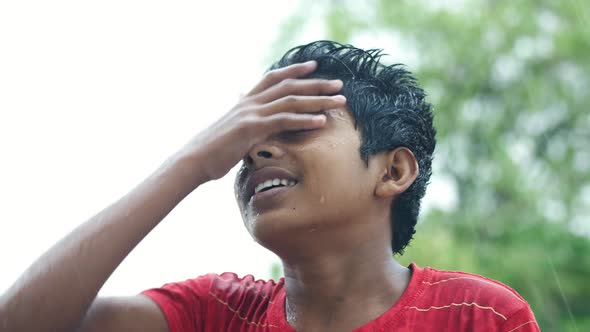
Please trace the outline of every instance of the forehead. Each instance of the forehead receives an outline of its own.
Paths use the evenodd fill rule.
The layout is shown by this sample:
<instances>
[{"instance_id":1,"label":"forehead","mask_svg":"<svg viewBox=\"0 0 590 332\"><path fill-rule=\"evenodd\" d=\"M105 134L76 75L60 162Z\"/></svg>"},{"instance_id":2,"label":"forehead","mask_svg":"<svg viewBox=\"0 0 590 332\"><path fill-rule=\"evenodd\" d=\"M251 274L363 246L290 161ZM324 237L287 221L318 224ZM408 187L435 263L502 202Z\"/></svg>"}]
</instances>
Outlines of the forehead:
<instances>
[{"instance_id":1,"label":"forehead","mask_svg":"<svg viewBox=\"0 0 590 332\"><path fill-rule=\"evenodd\" d=\"M320 130L316 133L318 140L314 142L323 145L329 144L332 147L337 140L338 145L346 143L347 146L356 147L360 144L361 136L358 128L355 128L355 121L351 111L344 107L345 108L332 109L321 112L327 116L327 121L324 130Z\"/></svg>"},{"instance_id":2,"label":"forehead","mask_svg":"<svg viewBox=\"0 0 590 332\"><path fill-rule=\"evenodd\" d=\"M327 119L324 129L319 131L320 136L327 138L332 137L332 138L336 137L340 139L347 137L361 140L359 129L355 127L355 120L351 111L346 107L341 108L328 110L321 112L326 115Z\"/></svg>"},{"instance_id":3,"label":"forehead","mask_svg":"<svg viewBox=\"0 0 590 332\"><path fill-rule=\"evenodd\" d=\"M354 119L350 111L345 108L339 108L335 109L332 109L321 112L327 116L327 123L334 125L345 125L354 127Z\"/></svg>"}]
</instances>

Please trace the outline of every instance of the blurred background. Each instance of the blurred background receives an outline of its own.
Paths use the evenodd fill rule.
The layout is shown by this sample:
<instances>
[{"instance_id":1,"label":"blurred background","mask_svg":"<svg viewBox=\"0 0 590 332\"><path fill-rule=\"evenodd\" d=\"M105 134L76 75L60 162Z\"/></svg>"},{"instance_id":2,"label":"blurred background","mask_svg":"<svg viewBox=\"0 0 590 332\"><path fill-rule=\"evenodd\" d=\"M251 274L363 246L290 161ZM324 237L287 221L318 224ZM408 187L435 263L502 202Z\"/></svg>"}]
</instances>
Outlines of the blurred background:
<instances>
[{"instance_id":1,"label":"blurred background","mask_svg":"<svg viewBox=\"0 0 590 332\"><path fill-rule=\"evenodd\" d=\"M99 3L22 1L0 3L0 142L1 256L0 291L4 291L34 259L64 235L138 184L187 140L221 116L259 79L266 67L293 46L319 39L330 39L364 48L384 48L386 63L403 63L414 72L434 105L438 141L432 181L427 194L415 239L400 262L482 274L512 286L530 303L543 331L590 331L590 115L585 106L590 94L590 5L584 0L545 1L389 0L325 1L300 0L287 2L265 1L208 3L136 1L104 1ZM279 259L252 241L242 225L231 187L236 168L221 180L205 184L183 201L128 257L101 290L101 295L124 295L210 272L232 271L261 278L280 277Z\"/></svg>"}]
</instances>

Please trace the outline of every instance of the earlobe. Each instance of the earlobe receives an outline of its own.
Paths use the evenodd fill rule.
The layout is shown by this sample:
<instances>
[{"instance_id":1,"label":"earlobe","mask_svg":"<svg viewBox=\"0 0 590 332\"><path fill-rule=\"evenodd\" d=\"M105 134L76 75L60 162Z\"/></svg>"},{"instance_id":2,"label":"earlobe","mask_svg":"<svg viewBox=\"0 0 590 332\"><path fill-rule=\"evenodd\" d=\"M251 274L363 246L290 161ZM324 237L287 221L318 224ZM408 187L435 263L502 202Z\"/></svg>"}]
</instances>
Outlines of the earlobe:
<instances>
[{"instance_id":1,"label":"earlobe","mask_svg":"<svg viewBox=\"0 0 590 332\"><path fill-rule=\"evenodd\" d=\"M406 190L414 182L418 175L419 169L417 161L413 153L408 148L400 147L386 153L384 157L385 164L383 168L375 190L375 194L380 197L392 197L397 196Z\"/></svg>"}]
</instances>

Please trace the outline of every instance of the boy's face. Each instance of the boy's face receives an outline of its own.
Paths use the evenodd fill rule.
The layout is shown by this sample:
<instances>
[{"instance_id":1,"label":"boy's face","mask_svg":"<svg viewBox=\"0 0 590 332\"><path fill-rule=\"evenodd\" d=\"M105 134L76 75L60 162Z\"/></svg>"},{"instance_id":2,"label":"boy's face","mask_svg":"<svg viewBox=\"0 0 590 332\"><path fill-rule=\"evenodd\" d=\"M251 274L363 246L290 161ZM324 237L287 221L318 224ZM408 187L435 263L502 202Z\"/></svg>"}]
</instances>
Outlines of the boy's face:
<instances>
[{"instance_id":1,"label":"boy's face","mask_svg":"<svg viewBox=\"0 0 590 332\"><path fill-rule=\"evenodd\" d=\"M272 136L266 141L253 147L249 154L253 162L243 165L236 178L235 185L236 196L243 220L248 230L255 240L271 249L290 244L301 244L301 240L338 229L342 230L342 226L349 225L353 228L368 221L374 204L374 190L379 168L370 161L368 169L360 158L359 149L361 144L360 135L354 128L354 120L349 112L345 108L325 111L327 118L326 124L323 128L299 133L285 132ZM293 175L297 182L294 186L283 189L277 195L267 195L265 199L250 198L244 185L253 172L266 167L278 167Z\"/></svg>"}]
</instances>

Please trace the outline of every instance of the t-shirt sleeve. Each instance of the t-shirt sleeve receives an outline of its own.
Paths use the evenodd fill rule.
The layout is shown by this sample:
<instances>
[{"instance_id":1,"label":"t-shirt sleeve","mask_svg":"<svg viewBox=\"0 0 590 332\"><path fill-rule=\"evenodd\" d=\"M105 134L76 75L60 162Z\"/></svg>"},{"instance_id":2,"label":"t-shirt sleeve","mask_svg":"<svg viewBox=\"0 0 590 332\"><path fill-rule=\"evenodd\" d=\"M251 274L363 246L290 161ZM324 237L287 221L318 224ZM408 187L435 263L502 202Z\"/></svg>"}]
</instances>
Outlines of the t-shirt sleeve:
<instances>
[{"instance_id":1,"label":"t-shirt sleeve","mask_svg":"<svg viewBox=\"0 0 590 332\"><path fill-rule=\"evenodd\" d=\"M518 311L507 319L502 325L500 331L505 332L539 332L540 330L533 313L529 306L527 306Z\"/></svg>"},{"instance_id":2,"label":"t-shirt sleeve","mask_svg":"<svg viewBox=\"0 0 590 332\"><path fill-rule=\"evenodd\" d=\"M207 303L206 299L215 275L209 274L181 282L168 283L159 288L149 289L141 292L140 294L148 297L154 301L159 307L163 313L167 321L170 332L199 332L204 330L204 317L207 309L206 307Z\"/></svg>"}]
</instances>

